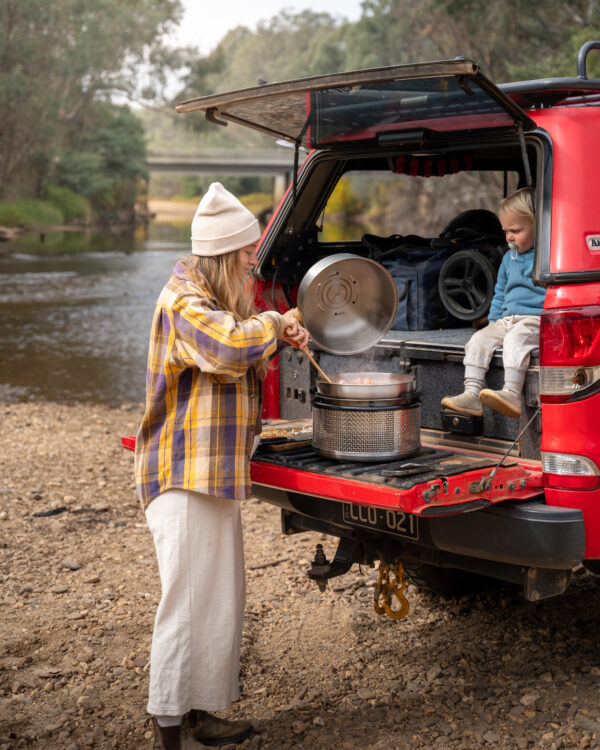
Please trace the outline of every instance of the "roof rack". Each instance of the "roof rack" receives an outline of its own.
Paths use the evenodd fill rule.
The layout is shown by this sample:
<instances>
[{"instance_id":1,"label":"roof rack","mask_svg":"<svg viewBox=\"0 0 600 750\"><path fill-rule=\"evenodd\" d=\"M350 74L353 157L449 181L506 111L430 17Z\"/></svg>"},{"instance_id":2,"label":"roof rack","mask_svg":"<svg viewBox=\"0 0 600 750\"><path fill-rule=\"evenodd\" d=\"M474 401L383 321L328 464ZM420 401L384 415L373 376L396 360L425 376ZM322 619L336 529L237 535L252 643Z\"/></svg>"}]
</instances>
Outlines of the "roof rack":
<instances>
[{"instance_id":1,"label":"roof rack","mask_svg":"<svg viewBox=\"0 0 600 750\"><path fill-rule=\"evenodd\" d=\"M576 104L597 103L600 95L600 79L587 79L587 73L586 62L588 53L593 49L600 49L600 41L588 41L579 49L577 61L577 77L552 78L506 83L497 86L521 108L528 108L554 106L561 104Z\"/></svg>"},{"instance_id":2,"label":"roof rack","mask_svg":"<svg viewBox=\"0 0 600 750\"><path fill-rule=\"evenodd\" d=\"M576 96L578 103L584 103L588 97L596 101L600 93L600 79L558 78L542 79L501 84L497 86L523 109L553 106L570 103L566 101Z\"/></svg>"}]
</instances>

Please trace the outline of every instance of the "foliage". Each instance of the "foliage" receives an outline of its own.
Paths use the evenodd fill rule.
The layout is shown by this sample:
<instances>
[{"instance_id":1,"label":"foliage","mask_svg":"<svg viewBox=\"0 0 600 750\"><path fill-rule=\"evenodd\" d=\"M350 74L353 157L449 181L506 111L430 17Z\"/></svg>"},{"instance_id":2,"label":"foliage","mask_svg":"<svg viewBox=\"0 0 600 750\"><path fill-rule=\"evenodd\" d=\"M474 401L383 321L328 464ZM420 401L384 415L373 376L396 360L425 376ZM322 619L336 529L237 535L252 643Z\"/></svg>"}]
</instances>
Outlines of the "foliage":
<instances>
[{"instance_id":1,"label":"foliage","mask_svg":"<svg viewBox=\"0 0 600 750\"><path fill-rule=\"evenodd\" d=\"M181 190L180 194L183 199L196 198L203 195L207 190L210 184L216 181L221 182L231 193L245 195L253 193L268 192L270 189L270 180L266 178L247 176L239 176L230 174L220 175L215 175L205 174L203 175L187 175L181 178L180 185Z\"/></svg>"},{"instance_id":2,"label":"foliage","mask_svg":"<svg viewBox=\"0 0 600 750\"><path fill-rule=\"evenodd\" d=\"M32 227L48 225L58 225L64 223L64 216L59 206L49 201L34 199L23 199L11 202L0 202L0 225L5 226L27 226Z\"/></svg>"},{"instance_id":3,"label":"foliage","mask_svg":"<svg viewBox=\"0 0 600 750\"><path fill-rule=\"evenodd\" d=\"M497 0L491 4L475 0L363 0L361 17L355 24L332 17L328 12L282 12L253 30L240 26L229 32L209 55L194 57L194 50L167 47L168 33L183 16L180 0L0 0L0 198L49 197L66 217L81 216L88 204L73 202L74 193L88 201L91 210L103 215L132 211L137 193L146 178L144 132L131 111L115 102L138 100L160 106L143 117L152 146L165 142L182 148L272 145L267 136L232 125L222 129L206 122L200 114L181 116L160 108L169 74L176 69L187 71L177 100L256 85L260 79L272 82L345 70L466 56L478 62L486 75L495 81L576 75L576 53L583 42L598 36L600 5L597 0L547 0L543 3L523 3L519 0ZM236 193L269 191L267 179L225 176L221 180ZM215 175L185 179L182 189L184 195L201 194ZM368 204L372 199L354 196L347 192L334 197L342 213L353 214L353 200ZM19 223L28 212L14 203L1 209L11 223ZM600 76L600 54L594 51L588 58L588 76Z\"/></svg>"},{"instance_id":4,"label":"foliage","mask_svg":"<svg viewBox=\"0 0 600 750\"><path fill-rule=\"evenodd\" d=\"M342 70L345 63L345 46L344 35L348 24L336 22L329 14L304 11L295 15L283 10L278 16L259 24L256 33L244 27L238 27L227 34L213 52L190 66L190 72L185 81L185 86L177 100L195 97L212 93L258 85L259 80L273 82ZM252 132L242 131L237 127L216 128L199 115L188 115L183 118L187 124L191 123L193 127L206 133L208 140L217 140L222 144L257 143L264 139Z\"/></svg>"},{"instance_id":5,"label":"foliage","mask_svg":"<svg viewBox=\"0 0 600 750\"><path fill-rule=\"evenodd\" d=\"M68 223L78 219L87 219L91 214L91 208L88 200L65 187L57 185L49 185L46 189L45 193L46 199L60 209L62 213L64 221Z\"/></svg>"},{"instance_id":6,"label":"foliage","mask_svg":"<svg viewBox=\"0 0 600 750\"><path fill-rule=\"evenodd\" d=\"M255 216L260 217L271 210L273 201L271 193L267 192L246 193L240 198L243 203Z\"/></svg>"},{"instance_id":7,"label":"foliage","mask_svg":"<svg viewBox=\"0 0 600 750\"><path fill-rule=\"evenodd\" d=\"M255 32L241 26L228 33L213 52L192 64L179 99L256 85L258 78L274 81L339 71L465 56L478 62L485 74L496 81L574 75L576 54L581 42L597 37L600 20L600 4L595 0L547 0L543 3L527 3L525 8L520 0L498 0L493 3L483 3L478 0L363 0L361 18L355 23L340 23L326 13L302 12L295 15L285 11L276 17L259 25ZM589 66L592 71L600 68L595 59ZM196 117L198 126L204 121Z\"/></svg>"},{"instance_id":8,"label":"foliage","mask_svg":"<svg viewBox=\"0 0 600 750\"><path fill-rule=\"evenodd\" d=\"M337 217L342 217L351 222L354 215L365 209L364 205L360 200L353 188L351 181L347 178L341 178L338 182L328 201L327 206L328 214L333 214Z\"/></svg>"},{"instance_id":9,"label":"foliage","mask_svg":"<svg viewBox=\"0 0 600 750\"><path fill-rule=\"evenodd\" d=\"M344 34L345 24L337 24L329 14L304 11L295 15L286 10L277 16L259 24L256 33L242 26L229 32L209 56L200 60L193 66L187 79L189 85L183 93L195 96L226 90L257 85L259 79L272 82L341 70L344 63Z\"/></svg>"},{"instance_id":10,"label":"foliage","mask_svg":"<svg viewBox=\"0 0 600 750\"><path fill-rule=\"evenodd\" d=\"M117 108L103 103L97 103L87 112L85 129L81 133L71 132L69 140L69 147L57 153L49 176L51 180L88 199L95 211L101 214L115 213L119 208L132 209L138 190L138 180L147 178L145 163L145 149L143 128L139 120L124 107Z\"/></svg>"},{"instance_id":11,"label":"foliage","mask_svg":"<svg viewBox=\"0 0 600 750\"><path fill-rule=\"evenodd\" d=\"M483 3L478 0L364 0L362 18L347 31L347 69L413 62L421 60L451 59L459 55L472 59L480 64L484 73L496 81L525 79L550 76L573 75L576 50L569 49L571 39L578 38L584 28L587 40L597 36L597 25L600 18L600 9L594 0L549 0L543 3L528 3L525 8L519 0L499 0L493 3ZM568 69L564 64L568 49Z\"/></svg>"},{"instance_id":12,"label":"foliage","mask_svg":"<svg viewBox=\"0 0 600 750\"><path fill-rule=\"evenodd\" d=\"M107 101L116 95L139 98L152 93L152 84L163 79L167 69L164 63L177 64L177 57L163 48L161 38L182 14L180 0L1 0L0 5L0 181L6 197L38 193L58 150L64 150L70 134L86 132L89 111L101 100ZM140 77L139 70L148 71Z\"/></svg>"},{"instance_id":13,"label":"foliage","mask_svg":"<svg viewBox=\"0 0 600 750\"><path fill-rule=\"evenodd\" d=\"M463 56L478 62L483 73L496 82L576 75L577 51L583 42L599 37L600 5L596 0L547 0L543 3L523 3L518 0L500 0L485 4L478 0L363 0L361 17L356 23L338 22L326 13L284 13L259 25L254 32L241 26L230 32L212 53L191 65L180 99L257 85L258 78L271 82L339 71L453 58ZM415 182L409 187L401 179L394 184L383 182L371 195L362 195L354 182L341 181L326 208L328 215L344 215L346 221L358 212L367 221L375 221L394 230L398 204L402 205L411 221L426 217L441 222L446 219L439 207L454 208L444 180ZM233 125L225 128L207 124L201 115L183 115L184 127L192 123L204 146L272 145L272 140L253 131ZM474 205L496 206L496 185L487 190L475 174L461 177ZM600 53L595 51L588 56L588 77L600 76Z\"/></svg>"}]
</instances>

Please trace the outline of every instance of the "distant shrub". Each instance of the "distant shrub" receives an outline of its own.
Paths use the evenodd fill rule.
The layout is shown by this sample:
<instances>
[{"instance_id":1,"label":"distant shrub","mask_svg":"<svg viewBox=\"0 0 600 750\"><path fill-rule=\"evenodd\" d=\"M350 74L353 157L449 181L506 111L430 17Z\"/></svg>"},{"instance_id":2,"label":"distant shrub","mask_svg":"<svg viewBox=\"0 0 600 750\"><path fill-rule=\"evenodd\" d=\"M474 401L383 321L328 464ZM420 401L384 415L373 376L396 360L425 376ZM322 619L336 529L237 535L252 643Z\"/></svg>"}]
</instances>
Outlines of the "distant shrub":
<instances>
[{"instance_id":1,"label":"distant shrub","mask_svg":"<svg viewBox=\"0 0 600 750\"><path fill-rule=\"evenodd\" d=\"M17 226L23 223L18 210L14 203L10 203L0 202L0 226Z\"/></svg>"},{"instance_id":2,"label":"distant shrub","mask_svg":"<svg viewBox=\"0 0 600 750\"><path fill-rule=\"evenodd\" d=\"M83 219L88 217L91 213L90 203L87 199L77 194L65 187L54 185L50 185L46 190L46 198L61 210L66 222L70 222L76 219Z\"/></svg>"},{"instance_id":3,"label":"distant shrub","mask_svg":"<svg viewBox=\"0 0 600 750\"><path fill-rule=\"evenodd\" d=\"M341 178L338 182L327 203L327 213L332 214L345 216L346 218L351 219L352 215L357 214L364 210L364 205L352 188L350 180L346 178Z\"/></svg>"},{"instance_id":4,"label":"distant shrub","mask_svg":"<svg viewBox=\"0 0 600 750\"><path fill-rule=\"evenodd\" d=\"M180 188L180 194L176 197L180 197L185 200L194 199L198 196L203 194L206 189L204 185L204 182L194 175L188 175L181 177Z\"/></svg>"},{"instance_id":5,"label":"distant shrub","mask_svg":"<svg viewBox=\"0 0 600 750\"><path fill-rule=\"evenodd\" d=\"M9 226L38 226L64 224L64 214L60 207L49 201L32 199L22 199L11 202L0 202L0 225Z\"/></svg>"},{"instance_id":6,"label":"distant shrub","mask_svg":"<svg viewBox=\"0 0 600 750\"><path fill-rule=\"evenodd\" d=\"M257 216L263 212L273 207L273 199L271 194L259 192L260 193L251 193L239 196L240 201L253 213Z\"/></svg>"}]
</instances>

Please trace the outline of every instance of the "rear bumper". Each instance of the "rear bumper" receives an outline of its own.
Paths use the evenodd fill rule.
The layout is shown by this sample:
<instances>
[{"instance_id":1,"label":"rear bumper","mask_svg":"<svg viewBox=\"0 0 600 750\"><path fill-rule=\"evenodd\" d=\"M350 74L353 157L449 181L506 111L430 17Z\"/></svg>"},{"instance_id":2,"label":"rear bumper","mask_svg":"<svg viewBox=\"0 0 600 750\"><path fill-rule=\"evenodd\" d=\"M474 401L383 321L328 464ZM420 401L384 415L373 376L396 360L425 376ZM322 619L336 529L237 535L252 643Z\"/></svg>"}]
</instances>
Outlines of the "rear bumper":
<instances>
[{"instance_id":1,"label":"rear bumper","mask_svg":"<svg viewBox=\"0 0 600 750\"><path fill-rule=\"evenodd\" d=\"M449 517L445 519L430 519L430 531L433 542L438 549L494 561L540 568L571 568L580 563L585 555L585 531L583 513L578 509L568 509L549 506L541 502L532 501L509 501L493 505L483 510L457 517Z\"/></svg>"},{"instance_id":2,"label":"rear bumper","mask_svg":"<svg viewBox=\"0 0 600 750\"><path fill-rule=\"evenodd\" d=\"M405 538L381 530L348 523L344 520L344 503L256 484L252 487L254 496L282 508L284 512L284 529L288 534L296 531L313 530L339 537L359 539L376 544L379 540L395 545L401 555L408 555L421 549L434 563L436 551L444 556L448 554L516 566L555 569L569 569L582 562L585 551L585 531L583 513L578 509L551 507L537 500L505 501L473 512L455 516L418 518L418 539Z\"/></svg>"}]
</instances>

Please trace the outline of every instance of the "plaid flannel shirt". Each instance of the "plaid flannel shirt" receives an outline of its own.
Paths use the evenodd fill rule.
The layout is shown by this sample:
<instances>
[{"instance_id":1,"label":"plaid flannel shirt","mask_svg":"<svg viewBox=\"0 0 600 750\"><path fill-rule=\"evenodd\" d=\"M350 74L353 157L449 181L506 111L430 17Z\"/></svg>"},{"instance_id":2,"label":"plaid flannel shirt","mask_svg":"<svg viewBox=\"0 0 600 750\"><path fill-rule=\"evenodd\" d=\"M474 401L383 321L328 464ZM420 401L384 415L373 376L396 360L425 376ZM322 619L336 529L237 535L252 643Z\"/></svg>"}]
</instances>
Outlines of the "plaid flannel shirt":
<instances>
[{"instance_id":1,"label":"plaid flannel shirt","mask_svg":"<svg viewBox=\"0 0 600 750\"><path fill-rule=\"evenodd\" d=\"M147 373L146 410L136 438L135 471L138 494L144 507L157 495L171 488L180 488L228 498L244 499L250 496L249 457L260 410L260 381L252 364L276 352L283 319L279 313L266 310L240 323L230 313L217 309L216 304L199 285L189 278L181 264L177 264L172 276L160 294L155 311L151 331Z\"/></svg>"}]
</instances>

